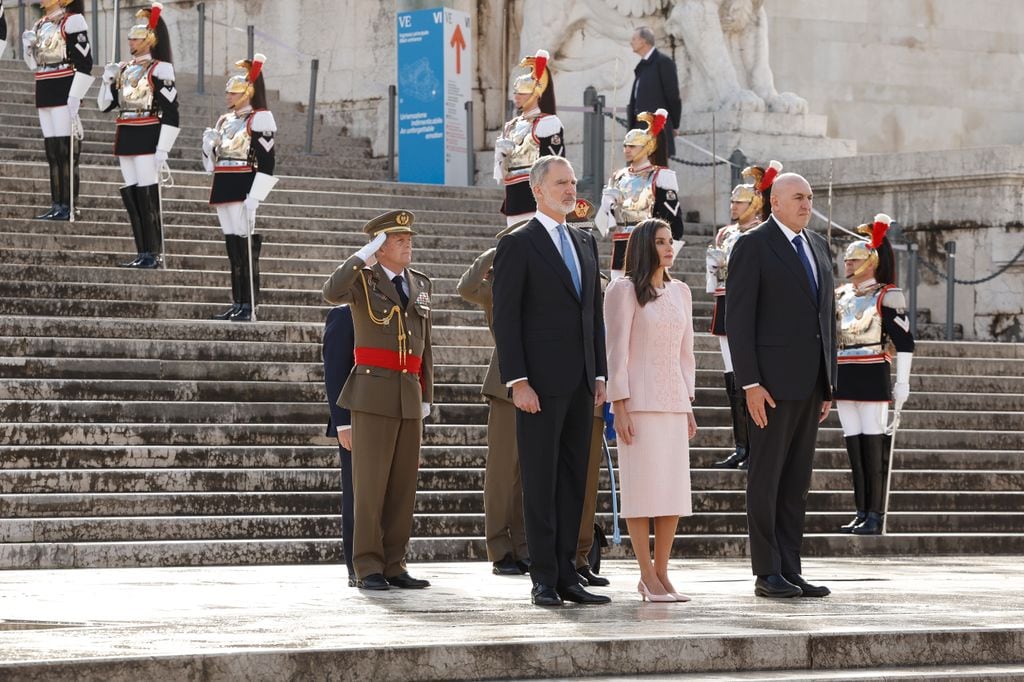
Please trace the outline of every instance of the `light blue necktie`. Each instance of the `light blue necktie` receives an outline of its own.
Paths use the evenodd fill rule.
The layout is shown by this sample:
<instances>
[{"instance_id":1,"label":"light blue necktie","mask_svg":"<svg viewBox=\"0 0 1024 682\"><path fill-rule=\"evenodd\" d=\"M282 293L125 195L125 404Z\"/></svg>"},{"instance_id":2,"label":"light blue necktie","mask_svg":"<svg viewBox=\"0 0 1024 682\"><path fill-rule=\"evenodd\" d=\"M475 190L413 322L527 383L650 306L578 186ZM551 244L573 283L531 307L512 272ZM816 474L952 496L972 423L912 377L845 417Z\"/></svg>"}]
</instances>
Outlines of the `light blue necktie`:
<instances>
[{"instance_id":1,"label":"light blue necktie","mask_svg":"<svg viewBox=\"0 0 1024 682\"><path fill-rule=\"evenodd\" d=\"M806 252L803 246L803 239L798 235L791 240L796 249L798 255L806 272L815 301L818 299L818 285L810 262Z\"/></svg>"},{"instance_id":2,"label":"light blue necktie","mask_svg":"<svg viewBox=\"0 0 1024 682\"><path fill-rule=\"evenodd\" d=\"M562 258L568 269L578 296L581 298L581 282L579 273L572 254L573 247L569 241L566 225L560 224L557 227L560 239L560 247Z\"/></svg>"}]
</instances>

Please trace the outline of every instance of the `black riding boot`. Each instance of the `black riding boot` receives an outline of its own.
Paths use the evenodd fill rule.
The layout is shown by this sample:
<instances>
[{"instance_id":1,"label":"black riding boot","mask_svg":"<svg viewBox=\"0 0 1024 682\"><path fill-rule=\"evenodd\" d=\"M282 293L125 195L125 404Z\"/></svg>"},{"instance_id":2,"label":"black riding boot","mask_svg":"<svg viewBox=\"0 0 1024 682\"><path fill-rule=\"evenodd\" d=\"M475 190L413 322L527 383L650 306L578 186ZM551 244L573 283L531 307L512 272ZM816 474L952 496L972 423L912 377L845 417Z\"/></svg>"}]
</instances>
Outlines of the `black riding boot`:
<instances>
[{"instance_id":1,"label":"black riding boot","mask_svg":"<svg viewBox=\"0 0 1024 682\"><path fill-rule=\"evenodd\" d=\"M224 235L227 254L229 259L229 270L231 282L232 306L222 313L214 315L210 319L221 320L228 320L231 316L239 311L241 307L242 284L241 279L242 272L241 267L238 242L242 241L242 238L235 235L226 234Z\"/></svg>"},{"instance_id":2,"label":"black riding boot","mask_svg":"<svg viewBox=\"0 0 1024 682\"><path fill-rule=\"evenodd\" d=\"M847 533L853 532L854 528L863 522L866 517L866 490L861 435L855 435L844 438L851 469L853 484L856 514L853 520L839 528L840 532Z\"/></svg>"},{"instance_id":3,"label":"black riding boot","mask_svg":"<svg viewBox=\"0 0 1024 682\"><path fill-rule=\"evenodd\" d=\"M249 277L250 267L247 239L243 237L238 237L241 243L240 250L243 261L242 266L242 304L239 310L228 319L234 322L249 322L252 318L252 310L258 303L260 288L259 278L260 272L259 261L262 245L262 234L252 234L252 288L250 292L250 281Z\"/></svg>"},{"instance_id":4,"label":"black riding boot","mask_svg":"<svg viewBox=\"0 0 1024 682\"><path fill-rule=\"evenodd\" d=\"M143 234L142 219L138 203L136 198L137 194L135 185L128 185L120 187L120 193L131 224L133 237L137 253L136 259L128 263L124 263L121 267L137 267L144 257L145 247L145 242Z\"/></svg>"},{"instance_id":5,"label":"black riding boot","mask_svg":"<svg viewBox=\"0 0 1024 682\"><path fill-rule=\"evenodd\" d=\"M745 396L742 390L737 388L735 384L735 376L733 372L726 372L724 377L730 408L733 429L735 448L734 452L723 460L713 464L713 468L735 468L746 469L746 463L749 456L749 445L747 425L748 417Z\"/></svg>"},{"instance_id":6,"label":"black riding boot","mask_svg":"<svg viewBox=\"0 0 1024 682\"><path fill-rule=\"evenodd\" d=\"M882 519L884 499L885 472L883 464L884 435L880 434L871 435L861 434L861 442L864 464L864 472L867 491L866 496L868 513L866 520L853 529L854 534L863 535L880 534L882 529Z\"/></svg>"},{"instance_id":7,"label":"black riding boot","mask_svg":"<svg viewBox=\"0 0 1024 682\"><path fill-rule=\"evenodd\" d=\"M161 219L159 203L159 185L155 184L143 187L136 187L136 196L140 214L144 248L143 256L135 267L146 269L154 269L159 267L162 260L162 250Z\"/></svg>"},{"instance_id":8,"label":"black riding boot","mask_svg":"<svg viewBox=\"0 0 1024 682\"><path fill-rule=\"evenodd\" d=\"M56 137L57 143L56 149L59 178L59 192L58 209L51 215L50 220L67 221L70 217L70 205L71 199L70 174L71 170L70 159L70 151L71 137Z\"/></svg>"},{"instance_id":9,"label":"black riding boot","mask_svg":"<svg viewBox=\"0 0 1024 682\"><path fill-rule=\"evenodd\" d=\"M54 214L58 212L61 194L60 171L60 167L58 150L59 144L59 138L51 137L43 138L46 157L49 169L49 175L51 199L51 206L47 211L35 217L36 219L47 220L51 219Z\"/></svg>"}]
</instances>

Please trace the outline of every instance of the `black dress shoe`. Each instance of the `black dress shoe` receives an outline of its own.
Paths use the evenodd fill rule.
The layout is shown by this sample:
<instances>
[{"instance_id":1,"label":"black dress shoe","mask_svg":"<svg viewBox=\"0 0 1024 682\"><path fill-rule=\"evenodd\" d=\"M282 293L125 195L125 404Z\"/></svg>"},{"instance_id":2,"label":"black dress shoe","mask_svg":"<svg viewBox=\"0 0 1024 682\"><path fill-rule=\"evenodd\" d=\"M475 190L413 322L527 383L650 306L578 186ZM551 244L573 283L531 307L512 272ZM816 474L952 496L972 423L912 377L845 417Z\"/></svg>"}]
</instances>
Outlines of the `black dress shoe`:
<instances>
[{"instance_id":1,"label":"black dress shoe","mask_svg":"<svg viewBox=\"0 0 1024 682\"><path fill-rule=\"evenodd\" d=\"M737 446L734 452L723 460L713 463L711 468L730 469L734 469L739 468L741 464L745 462L748 456L748 449Z\"/></svg>"},{"instance_id":2,"label":"black dress shoe","mask_svg":"<svg viewBox=\"0 0 1024 682\"><path fill-rule=\"evenodd\" d=\"M517 562L512 557L510 554L506 554L501 560L492 563L492 572L496 575L506 575L518 576L522 574Z\"/></svg>"},{"instance_id":3,"label":"black dress shoe","mask_svg":"<svg viewBox=\"0 0 1024 682\"><path fill-rule=\"evenodd\" d=\"M852 533L855 527L862 523L866 518L866 512L861 511L857 511L854 519L839 528L839 532L844 533Z\"/></svg>"},{"instance_id":4,"label":"black dress shoe","mask_svg":"<svg viewBox=\"0 0 1024 682\"><path fill-rule=\"evenodd\" d=\"M585 590L580 584L558 589L558 593L563 600L581 604L605 604L611 601L609 596L591 593Z\"/></svg>"},{"instance_id":5,"label":"black dress shoe","mask_svg":"<svg viewBox=\"0 0 1024 682\"><path fill-rule=\"evenodd\" d=\"M882 515L875 512L868 512L864 521L852 529L852 533L858 535L880 535L882 532Z\"/></svg>"},{"instance_id":6,"label":"black dress shoe","mask_svg":"<svg viewBox=\"0 0 1024 682\"><path fill-rule=\"evenodd\" d=\"M531 561L530 559L516 560L516 564L521 574L525 575L530 572Z\"/></svg>"},{"instance_id":7,"label":"black dress shoe","mask_svg":"<svg viewBox=\"0 0 1024 682\"><path fill-rule=\"evenodd\" d=\"M595 574L589 566L583 566L576 571L580 576L584 585L587 585L597 587L605 587L610 585L610 581L605 577Z\"/></svg>"},{"instance_id":8,"label":"black dress shoe","mask_svg":"<svg viewBox=\"0 0 1024 682\"><path fill-rule=\"evenodd\" d=\"M824 597L830 595L830 589L824 586L818 586L809 584L800 574L784 574L783 577L789 583L798 587L802 592L802 596L807 597Z\"/></svg>"},{"instance_id":9,"label":"black dress shoe","mask_svg":"<svg viewBox=\"0 0 1024 682\"><path fill-rule=\"evenodd\" d=\"M772 575L758 576L755 582L755 595L768 598L787 598L798 597L803 594L802 589L788 581L782 576L778 574L772 574Z\"/></svg>"},{"instance_id":10,"label":"black dress shoe","mask_svg":"<svg viewBox=\"0 0 1024 682\"><path fill-rule=\"evenodd\" d=\"M349 574L348 577L348 586L351 587L356 587L358 583L358 581L355 575L353 574Z\"/></svg>"},{"instance_id":11,"label":"black dress shoe","mask_svg":"<svg viewBox=\"0 0 1024 682\"><path fill-rule=\"evenodd\" d=\"M376 573L375 574L371 574L362 579L358 580L356 586L360 589L381 591L390 590L390 585L383 575L384 574Z\"/></svg>"},{"instance_id":12,"label":"black dress shoe","mask_svg":"<svg viewBox=\"0 0 1024 682\"><path fill-rule=\"evenodd\" d=\"M535 584L532 589L531 594L531 600L534 605L548 607L559 606L563 606L563 601L554 587L541 584Z\"/></svg>"},{"instance_id":13,"label":"black dress shoe","mask_svg":"<svg viewBox=\"0 0 1024 682\"><path fill-rule=\"evenodd\" d=\"M405 589L422 589L430 586L430 582L426 580L413 578L408 571L396 576L386 578L387 583L394 587Z\"/></svg>"}]
</instances>

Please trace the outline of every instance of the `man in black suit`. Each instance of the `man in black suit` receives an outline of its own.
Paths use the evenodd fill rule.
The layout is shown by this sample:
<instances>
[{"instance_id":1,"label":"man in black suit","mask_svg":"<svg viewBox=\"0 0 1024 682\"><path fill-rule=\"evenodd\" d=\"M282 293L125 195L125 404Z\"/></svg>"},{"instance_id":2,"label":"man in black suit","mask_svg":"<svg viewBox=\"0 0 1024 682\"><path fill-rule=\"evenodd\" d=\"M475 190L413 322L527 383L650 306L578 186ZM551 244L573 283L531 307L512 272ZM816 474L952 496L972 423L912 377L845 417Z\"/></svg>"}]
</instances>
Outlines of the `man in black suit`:
<instances>
[{"instance_id":1,"label":"man in black suit","mask_svg":"<svg viewBox=\"0 0 1024 682\"><path fill-rule=\"evenodd\" d=\"M640 127L636 116L643 112L653 112L662 107L669 113L669 118L659 138L659 146L663 146L670 157L675 155L674 136L680 125L681 117L681 98L676 64L670 57L659 52L655 47L654 33L649 27L643 26L634 31L630 43L632 49L641 59L634 69L635 75L627 110L630 130Z\"/></svg>"},{"instance_id":2,"label":"man in black suit","mask_svg":"<svg viewBox=\"0 0 1024 682\"><path fill-rule=\"evenodd\" d=\"M353 588L357 582L353 562L353 538L354 518L353 505L351 416L349 410L338 405L337 400L352 369L354 361L354 332L351 310L347 305L333 308L328 312L323 338L322 355L323 359L326 396L330 409L330 417L327 425L326 436L338 438L342 488L342 528L343 548L348 574L348 585Z\"/></svg>"},{"instance_id":3,"label":"man in black suit","mask_svg":"<svg viewBox=\"0 0 1024 682\"><path fill-rule=\"evenodd\" d=\"M800 554L818 425L828 415L836 373L836 326L832 264L826 240L805 229L812 215L812 192L806 180L795 173L780 174L771 189L771 217L739 238L730 257L726 312L726 329L738 386L743 386L751 420L747 502L748 529L756 595L765 597L826 596L829 588L808 584L801 575Z\"/></svg>"},{"instance_id":4,"label":"man in black suit","mask_svg":"<svg viewBox=\"0 0 1024 682\"><path fill-rule=\"evenodd\" d=\"M580 603L607 603L610 598L585 591L575 568L575 553L583 507L594 406L604 403L606 367L603 315L596 242L591 234L565 224L565 217L576 207L576 177L567 159L546 155L533 164L529 182L539 208L533 220L499 240L493 266L494 333L501 379L510 388L516 411L517 442L522 480L526 536L531 560L532 602L540 606L561 606L564 600Z\"/></svg>"}]
</instances>

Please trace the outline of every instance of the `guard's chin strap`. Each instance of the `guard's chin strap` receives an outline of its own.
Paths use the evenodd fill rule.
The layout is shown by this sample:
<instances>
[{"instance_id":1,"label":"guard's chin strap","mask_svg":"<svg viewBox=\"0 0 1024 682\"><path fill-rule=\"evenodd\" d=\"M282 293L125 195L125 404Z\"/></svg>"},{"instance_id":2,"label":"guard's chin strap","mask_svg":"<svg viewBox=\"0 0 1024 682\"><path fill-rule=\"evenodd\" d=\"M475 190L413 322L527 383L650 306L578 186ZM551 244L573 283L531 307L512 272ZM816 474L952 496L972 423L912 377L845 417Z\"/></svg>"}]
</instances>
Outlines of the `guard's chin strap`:
<instances>
[{"instance_id":1,"label":"guard's chin strap","mask_svg":"<svg viewBox=\"0 0 1024 682\"><path fill-rule=\"evenodd\" d=\"M858 276L871 266L877 266L878 262L878 255L876 251L872 251L870 255L865 259L864 263L853 272L852 276L854 277Z\"/></svg>"},{"instance_id":2,"label":"guard's chin strap","mask_svg":"<svg viewBox=\"0 0 1024 682\"><path fill-rule=\"evenodd\" d=\"M762 202L755 198L737 220L737 224L742 226L754 215L761 210Z\"/></svg>"}]
</instances>

